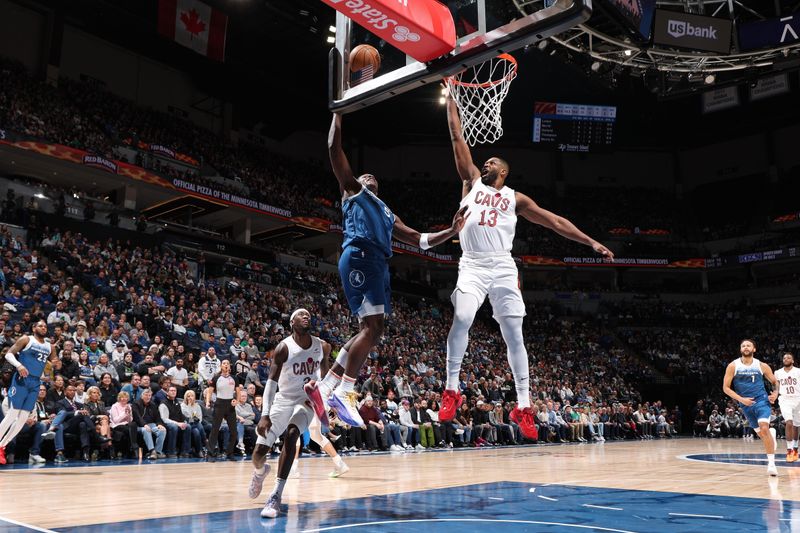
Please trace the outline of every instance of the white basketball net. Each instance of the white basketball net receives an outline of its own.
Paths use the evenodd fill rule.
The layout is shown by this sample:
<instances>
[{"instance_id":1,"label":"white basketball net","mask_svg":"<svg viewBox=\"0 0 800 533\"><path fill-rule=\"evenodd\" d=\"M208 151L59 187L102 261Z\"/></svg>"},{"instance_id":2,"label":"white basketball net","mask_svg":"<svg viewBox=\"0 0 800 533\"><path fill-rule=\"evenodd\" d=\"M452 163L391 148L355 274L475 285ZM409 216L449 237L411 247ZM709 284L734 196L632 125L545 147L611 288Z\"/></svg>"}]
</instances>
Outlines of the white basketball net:
<instances>
[{"instance_id":1,"label":"white basketball net","mask_svg":"<svg viewBox=\"0 0 800 533\"><path fill-rule=\"evenodd\" d=\"M517 64L515 59L507 54L501 54L493 59L466 69L460 73L446 79L448 90L458 105L462 126L462 133L469 146L473 146L477 143L493 143L503 135L501 112L502 103L508 92L511 83L517 74Z\"/></svg>"}]
</instances>

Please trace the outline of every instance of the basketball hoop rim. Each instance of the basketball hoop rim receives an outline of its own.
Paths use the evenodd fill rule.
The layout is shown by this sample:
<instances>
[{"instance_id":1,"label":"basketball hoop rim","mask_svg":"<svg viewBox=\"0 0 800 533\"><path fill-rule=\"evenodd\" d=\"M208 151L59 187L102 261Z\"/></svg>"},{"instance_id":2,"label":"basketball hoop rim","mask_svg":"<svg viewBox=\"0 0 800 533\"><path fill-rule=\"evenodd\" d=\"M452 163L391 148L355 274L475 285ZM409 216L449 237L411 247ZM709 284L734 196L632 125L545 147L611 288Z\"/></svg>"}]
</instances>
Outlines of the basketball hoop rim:
<instances>
[{"instance_id":1,"label":"basketball hoop rim","mask_svg":"<svg viewBox=\"0 0 800 533\"><path fill-rule=\"evenodd\" d=\"M507 53L501 53L493 59L501 59L513 64L504 77L497 80L492 80L481 83L462 82L455 77L466 71L466 69L455 75L446 77L445 81L462 87L471 88L489 88L505 82L509 82L513 80L516 75L518 67L517 61L514 57Z\"/></svg>"}]
</instances>

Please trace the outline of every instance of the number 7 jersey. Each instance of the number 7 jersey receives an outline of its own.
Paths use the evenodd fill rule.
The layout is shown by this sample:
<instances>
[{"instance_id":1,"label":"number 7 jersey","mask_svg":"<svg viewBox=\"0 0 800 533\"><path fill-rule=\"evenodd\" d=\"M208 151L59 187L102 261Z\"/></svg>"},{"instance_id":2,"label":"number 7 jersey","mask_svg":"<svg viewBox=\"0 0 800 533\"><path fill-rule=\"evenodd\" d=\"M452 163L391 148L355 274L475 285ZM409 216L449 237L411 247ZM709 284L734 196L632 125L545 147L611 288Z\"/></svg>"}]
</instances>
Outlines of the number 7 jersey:
<instances>
[{"instance_id":1,"label":"number 7 jersey","mask_svg":"<svg viewBox=\"0 0 800 533\"><path fill-rule=\"evenodd\" d=\"M470 214L458 235L463 252L480 253L510 253L513 246L517 220L515 191L506 186L498 190L486 185L478 178L469 192L461 201L460 206L467 206Z\"/></svg>"}]
</instances>

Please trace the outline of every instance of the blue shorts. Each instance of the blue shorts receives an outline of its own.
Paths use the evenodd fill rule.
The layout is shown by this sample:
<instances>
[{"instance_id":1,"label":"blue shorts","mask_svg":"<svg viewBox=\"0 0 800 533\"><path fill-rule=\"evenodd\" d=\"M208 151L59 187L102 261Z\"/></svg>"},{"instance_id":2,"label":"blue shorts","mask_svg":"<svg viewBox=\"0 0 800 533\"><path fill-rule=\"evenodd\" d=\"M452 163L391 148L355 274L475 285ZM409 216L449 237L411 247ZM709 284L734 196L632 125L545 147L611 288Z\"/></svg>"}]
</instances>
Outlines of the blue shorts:
<instances>
[{"instance_id":1,"label":"blue shorts","mask_svg":"<svg viewBox=\"0 0 800 533\"><path fill-rule=\"evenodd\" d=\"M339 271L342 281L345 294L351 311L360 318L375 315L387 315L391 313L391 297L390 278L387 259L382 253L370 249L351 245L344 249L339 261Z\"/></svg>"},{"instance_id":2,"label":"blue shorts","mask_svg":"<svg viewBox=\"0 0 800 533\"><path fill-rule=\"evenodd\" d=\"M747 406L741 405L744 414L751 428L756 429L759 427L759 420L764 420L769 421L771 414L771 408L767 398L760 398L755 400L751 406Z\"/></svg>"},{"instance_id":3,"label":"blue shorts","mask_svg":"<svg viewBox=\"0 0 800 533\"><path fill-rule=\"evenodd\" d=\"M39 377L29 376L23 379L15 372L13 376L11 385L8 391L9 402L11 407L19 410L30 411L34 409L38 395L41 382Z\"/></svg>"}]
</instances>

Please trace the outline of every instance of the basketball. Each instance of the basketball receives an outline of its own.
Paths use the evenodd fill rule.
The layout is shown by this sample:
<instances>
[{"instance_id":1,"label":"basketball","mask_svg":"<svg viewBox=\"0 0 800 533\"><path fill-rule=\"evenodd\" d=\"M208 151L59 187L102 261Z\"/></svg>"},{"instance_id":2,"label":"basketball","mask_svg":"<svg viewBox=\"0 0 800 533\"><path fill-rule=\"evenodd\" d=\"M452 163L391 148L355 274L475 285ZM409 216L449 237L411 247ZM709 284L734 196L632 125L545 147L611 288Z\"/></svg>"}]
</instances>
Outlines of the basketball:
<instances>
[{"instance_id":1,"label":"basketball","mask_svg":"<svg viewBox=\"0 0 800 533\"><path fill-rule=\"evenodd\" d=\"M381 58L377 49L370 45L363 44L355 47L350 53L349 60L351 72L356 72L361 70L367 66L372 64L374 76L380 68L381 62Z\"/></svg>"}]
</instances>

